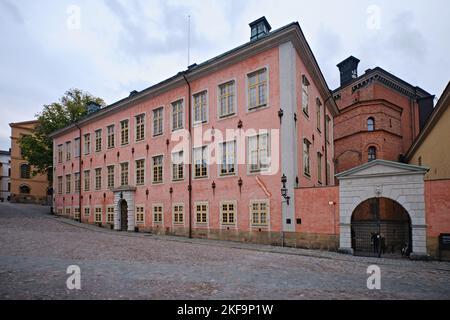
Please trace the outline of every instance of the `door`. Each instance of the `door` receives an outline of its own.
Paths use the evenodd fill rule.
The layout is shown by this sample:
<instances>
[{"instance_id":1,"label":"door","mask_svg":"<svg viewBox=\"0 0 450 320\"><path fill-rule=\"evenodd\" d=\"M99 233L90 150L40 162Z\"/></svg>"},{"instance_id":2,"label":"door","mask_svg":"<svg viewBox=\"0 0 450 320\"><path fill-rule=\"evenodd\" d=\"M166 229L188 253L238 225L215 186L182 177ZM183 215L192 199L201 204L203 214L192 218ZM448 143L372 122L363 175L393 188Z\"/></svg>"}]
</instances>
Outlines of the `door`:
<instances>
[{"instance_id":1,"label":"door","mask_svg":"<svg viewBox=\"0 0 450 320\"><path fill-rule=\"evenodd\" d=\"M120 206L121 227L121 231L127 231L128 229L128 209L127 202L124 200L122 200Z\"/></svg>"}]
</instances>

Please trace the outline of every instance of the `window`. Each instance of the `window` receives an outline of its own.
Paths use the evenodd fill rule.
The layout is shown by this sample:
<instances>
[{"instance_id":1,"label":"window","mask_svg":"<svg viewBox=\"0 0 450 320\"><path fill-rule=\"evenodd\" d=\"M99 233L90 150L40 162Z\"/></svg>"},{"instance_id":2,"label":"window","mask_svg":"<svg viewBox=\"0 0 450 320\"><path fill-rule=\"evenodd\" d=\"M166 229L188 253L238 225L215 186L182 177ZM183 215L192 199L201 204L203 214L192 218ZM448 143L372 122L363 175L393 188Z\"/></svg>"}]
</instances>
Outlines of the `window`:
<instances>
[{"instance_id":1,"label":"window","mask_svg":"<svg viewBox=\"0 0 450 320\"><path fill-rule=\"evenodd\" d=\"M95 189L97 190L101 190L102 186L102 168L96 168L95 171Z\"/></svg>"},{"instance_id":2,"label":"window","mask_svg":"<svg viewBox=\"0 0 450 320\"><path fill-rule=\"evenodd\" d=\"M268 137L269 137L267 133L261 134L254 136L248 138L248 148L249 168L251 173L256 173L265 170L269 167L269 152Z\"/></svg>"},{"instance_id":3,"label":"window","mask_svg":"<svg viewBox=\"0 0 450 320\"><path fill-rule=\"evenodd\" d=\"M95 131L95 150L96 152L100 152L102 149L102 131L103 130L99 129Z\"/></svg>"},{"instance_id":4,"label":"window","mask_svg":"<svg viewBox=\"0 0 450 320\"><path fill-rule=\"evenodd\" d=\"M163 107L160 107L160 108L153 110L153 136L158 136L163 134Z\"/></svg>"},{"instance_id":5,"label":"window","mask_svg":"<svg viewBox=\"0 0 450 320\"><path fill-rule=\"evenodd\" d=\"M66 207L65 210L65 214L66 216L70 216L71 214L71 208L70 207Z\"/></svg>"},{"instance_id":6,"label":"window","mask_svg":"<svg viewBox=\"0 0 450 320\"><path fill-rule=\"evenodd\" d=\"M232 81L225 84L220 85L219 88L219 117L221 118L233 115L235 114L235 107L234 103L235 99L235 83L236 82Z\"/></svg>"},{"instance_id":7,"label":"window","mask_svg":"<svg viewBox=\"0 0 450 320\"><path fill-rule=\"evenodd\" d=\"M31 170L29 165L27 164L21 164L20 167L20 175L21 179L30 179L31 175Z\"/></svg>"},{"instance_id":8,"label":"window","mask_svg":"<svg viewBox=\"0 0 450 320\"><path fill-rule=\"evenodd\" d=\"M318 183L321 184L322 184L322 161L323 157L321 153L319 151L317 154L317 173Z\"/></svg>"},{"instance_id":9,"label":"window","mask_svg":"<svg viewBox=\"0 0 450 320\"><path fill-rule=\"evenodd\" d=\"M207 163L207 146L203 146L203 147L194 148L193 151L194 173L194 178L205 178L208 176Z\"/></svg>"},{"instance_id":10,"label":"window","mask_svg":"<svg viewBox=\"0 0 450 320\"><path fill-rule=\"evenodd\" d=\"M115 186L115 169L114 165L111 165L107 167L107 185L108 189L113 189Z\"/></svg>"},{"instance_id":11,"label":"window","mask_svg":"<svg viewBox=\"0 0 450 320\"><path fill-rule=\"evenodd\" d=\"M66 142L65 146L66 152L66 161L70 161L71 159L71 142Z\"/></svg>"},{"instance_id":12,"label":"window","mask_svg":"<svg viewBox=\"0 0 450 320\"><path fill-rule=\"evenodd\" d=\"M136 137L136 141L141 141L145 139L145 114L142 114L135 117L136 125L136 129L135 127L136 132L135 133Z\"/></svg>"},{"instance_id":13,"label":"window","mask_svg":"<svg viewBox=\"0 0 450 320\"><path fill-rule=\"evenodd\" d=\"M74 182L75 192L78 193L80 192L80 173L74 173Z\"/></svg>"},{"instance_id":14,"label":"window","mask_svg":"<svg viewBox=\"0 0 450 320\"><path fill-rule=\"evenodd\" d=\"M115 147L115 126L113 125L111 125L107 127L107 148L110 149Z\"/></svg>"},{"instance_id":15,"label":"window","mask_svg":"<svg viewBox=\"0 0 450 320\"><path fill-rule=\"evenodd\" d=\"M145 181L145 160L143 159L141 159L136 161L136 185L144 185Z\"/></svg>"},{"instance_id":16,"label":"window","mask_svg":"<svg viewBox=\"0 0 450 320\"><path fill-rule=\"evenodd\" d=\"M196 203L195 205L196 223L202 225L204 225L208 223L208 203L204 202L200 202L202 203Z\"/></svg>"},{"instance_id":17,"label":"window","mask_svg":"<svg viewBox=\"0 0 450 320\"><path fill-rule=\"evenodd\" d=\"M222 202L220 207L221 211L221 221L223 225L234 225L236 221L235 222L236 214L236 203L234 202Z\"/></svg>"},{"instance_id":18,"label":"window","mask_svg":"<svg viewBox=\"0 0 450 320\"><path fill-rule=\"evenodd\" d=\"M153 222L156 224L162 224L163 222L163 206L161 205L153 205L152 212L153 210Z\"/></svg>"},{"instance_id":19,"label":"window","mask_svg":"<svg viewBox=\"0 0 450 320\"><path fill-rule=\"evenodd\" d=\"M178 151L180 152L176 152L172 153L172 177L173 181L179 181L184 179L184 163L183 159L184 155L183 156L183 151Z\"/></svg>"},{"instance_id":20,"label":"window","mask_svg":"<svg viewBox=\"0 0 450 320\"><path fill-rule=\"evenodd\" d=\"M144 218L144 206L136 206L136 215L135 220L136 218L136 224L144 224L145 219Z\"/></svg>"},{"instance_id":21,"label":"window","mask_svg":"<svg viewBox=\"0 0 450 320\"><path fill-rule=\"evenodd\" d=\"M172 131L175 131L183 128L184 126L184 113L183 100L179 100L173 103L172 104Z\"/></svg>"},{"instance_id":22,"label":"window","mask_svg":"<svg viewBox=\"0 0 450 320\"><path fill-rule=\"evenodd\" d=\"M74 141L74 158L76 158L80 157L80 138L75 138Z\"/></svg>"},{"instance_id":23,"label":"window","mask_svg":"<svg viewBox=\"0 0 450 320\"><path fill-rule=\"evenodd\" d=\"M57 179L57 190L58 194L62 194L63 192L63 178L64 177L60 176Z\"/></svg>"},{"instance_id":24,"label":"window","mask_svg":"<svg viewBox=\"0 0 450 320\"><path fill-rule=\"evenodd\" d=\"M269 210L267 201L253 201L250 206L251 212L251 221L253 226L267 226L268 224L268 220Z\"/></svg>"},{"instance_id":25,"label":"window","mask_svg":"<svg viewBox=\"0 0 450 320\"><path fill-rule=\"evenodd\" d=\"M203 92L198 93L193 96L194 104L193 108L194 118L194 124L199 124L206 123L208 120L207 115L208 112L207 107L208 109L207 102L207 91L203 91Z\"/></svg>"},{"instance_id":26,"label":"window","mask_svg":"<svg viewBox=\"0 0 450 320\"><path fill-rule=\"evenodd\" d=\"M85 172L84 170L84 191L90 191L90 170L86 170Z\"/></svg>"},{"instance_id":27,"label":"window","mask_svg":"<svg viewBox=\"0 0 450 320\"><path fill-rule=\"evenodd\" d=\"M29 186L25 185L21 185L19 188L19 192L22 194L30 194L31 190Z\"/></svg>"},{"instance_id":28,"label":"window","mask_svg":"<svg viewBox=\"0 0 450 320\"><path fill-rule=\"evenodd\" d=\"M153 162L153 183L162 183L163 181L163 156L161 155L159 156L155 156L152 158Z\"/></svg>"},{"instance_id":29,"label":"window","mask_svg":"<svg viewBox=\"0 0 450 320\"><path fill-rule=\"evenodd\" d=\"M58 163L62 163L63 155L63 145L58 145L57 151L58 149L57 156Z\"/></svg>"},{"instance_id":30,"label":"window","mask_svg":"<svg viewBox=\"0 0 450 320\"><path fill-rule=\"evenodd\" d=\"M69 194L71 193L71 175L69 174L70 175L66 175L66 193Z\"/></svg>"},{"instance_id":31,"label":"window","mask_svg":"<svg viewBox=\"0 0 450 320\"><path fill-rule=\"evenodd\" d=\"M317 98L316 101L316 126L318 131L321 132L322 113L322 104L319 98Z\"/></svg>"},{"instance_id":32,"label":"window","mask_svg":"<svg viewBox=\"0 0 450 320\"><path fill-rule=\"evenodd\" d=\"M310 84L306 77L306 76L303 75L302 78L302 107L303 113L307 116L309 116L309 98L308 89Z\"/></svg>"},{"instance_id":33,"label":"window","mask_svg":"<svg viewBox=\"0 0 450 320\"><path fill-rule=\"evenodd\" d=\"M304 140L303 138L303 171L305 175L309 177L310 175L310 147L311 143L305 138Z\"/></svg>"},{"instance_id":34,"label":"window","mask_svg":"<svg viewBox=\"0 0 450 320\"><path fill-rule=\"evenodd\" d=\"M236 145L235 141L230 141L228 142L224 142L220 144L220 161L221 161L219 165L220 175L224 176L227 175L234 175L236 172Z\"/></svg>"},{"instance_id":35,"label":"window","mask_svg":"<svg viewBox=\"0 0 450 320\"><path fill-rule=\"evenodd\" d=\"M369 162L375 160L376 160L376 148L374 147L369 147L368 152L368 160Z\"/></svg>"},{"instance_id":36,"label":"window","mask_svg":"<svg viewBox=\"0 0 450 320\"><path fill-rule=\"evenodd\" d=\"M75 207L74 210L74 217L75 219L79 219L80 217L80 209L79 207Z\"/></svg>"},{"instance_id":37,"label":"window","mask_svg":"<svg viewBox=\"0 0 450 320\"><path fill-rule=\"evenodd\" d=\"M327 114L326 119L325 130L326 142L330 142L330 126L331 120L329 116Z\"/></svg>"},{"instance_id":38,"label":"window","mask_svg":"<svg viewBox=\"0 0 450 320\"><path fill-rule=\"evenodd\" d=\"M114 207L110 206L108 206L107 209L106 218L106 222L109 224L114 224Z\"/></svg>"},{"instance_id":39,"label":"window","mask_svg":"<svg viewBox=\"0 0 450 320\"><path fill-rule=\"evenodd\" d=\"M121 145L123 146L129 144L129 120L124 120L120 122L121 132Z\"/></svg>"},{"instance_id":40,"label":"window","mask_svg":"<svg viewBox=\"0 0 450 320\"><path fill-rule=\"evenodd\" d=\"M102 221L102 208L100 207L96 207L95 210L94 222L97 223L101 223Z\"/></svg>"},{"instance_id":41,"label":"window","mask_svg":"<svg viewBox=\"0 0 450 320\"><path fill-rule=\"evenodd\" d=\"M248 109L250 110L265 106L267 105L267 70L268 69L264 68L248 75Z\"/></svg>"},{"instance_id":42,"label":"window","mask_svg":"<svg viewBox=\"0 0 450 320\"><path fill-rule=\"evenodd\" d=\"M89 207L85 207L84 210L84 215L85 217L89 217L90 215L90 208Z\"/></svg>"},{"instance_id":43,"label":"window","mask_svg":"<svg viewBox=\"0 0 450 320\"><path fill-rule=\"evenodd\" d=\"M91 147L90 134L85 134L84 137L84 154L86 155L90 154Z\"/></svg>"},{"instance_id":44,"label":"window","mask_svg":"<svg viewBox=\"0 0 450 320\"><path fill-rule=\"evenodd\" d=\"M127 186L128 184L128 172L129 166L127 162L126 163L122 163L120 164L121 168L121 186Z\"/></svg>"},{"instance_id":45,"label":"window","mask_svg":"<svg viewBox=\"0 0 450 320\"><path fill-rule=\"evenodd\" d=\"M370 133L371 132L375 130L375 121L373 117L369 117L371 118L368 118L367 123L367 129Z\"/></svg>"},{"instance_id":46,"label":"window","mask_svg":"<svg viewBox=\"0 0 450 320\"><path fill-rule=\"evenodd\" d=\"M184 205L182 204L174 204L173 207L173 223L176 224L184 224Z\"/></svg>"}]
</instances>

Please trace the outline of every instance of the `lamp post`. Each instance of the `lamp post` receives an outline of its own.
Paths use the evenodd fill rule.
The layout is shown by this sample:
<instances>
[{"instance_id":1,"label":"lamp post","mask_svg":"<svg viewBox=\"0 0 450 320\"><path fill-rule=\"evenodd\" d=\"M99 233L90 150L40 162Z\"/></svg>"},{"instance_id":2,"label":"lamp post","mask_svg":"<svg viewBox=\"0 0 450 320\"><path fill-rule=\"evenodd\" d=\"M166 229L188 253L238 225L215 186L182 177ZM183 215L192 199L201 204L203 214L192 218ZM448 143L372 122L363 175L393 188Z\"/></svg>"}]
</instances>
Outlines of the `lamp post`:
<instances>
[{"instance_id":1,"label":"lamp post","mask_svg":"<svg viewBox=\"0 0 450 320\"><path fill-rule=\"evenodd\" d=\"M284 173L281 179L282 185L283 185L281 189L281 194L283 198L287 201L287 205L289 205L290 196L287 195L288 188L287 190L286 186L287 178Z\"/></svg>"}]
</instances>

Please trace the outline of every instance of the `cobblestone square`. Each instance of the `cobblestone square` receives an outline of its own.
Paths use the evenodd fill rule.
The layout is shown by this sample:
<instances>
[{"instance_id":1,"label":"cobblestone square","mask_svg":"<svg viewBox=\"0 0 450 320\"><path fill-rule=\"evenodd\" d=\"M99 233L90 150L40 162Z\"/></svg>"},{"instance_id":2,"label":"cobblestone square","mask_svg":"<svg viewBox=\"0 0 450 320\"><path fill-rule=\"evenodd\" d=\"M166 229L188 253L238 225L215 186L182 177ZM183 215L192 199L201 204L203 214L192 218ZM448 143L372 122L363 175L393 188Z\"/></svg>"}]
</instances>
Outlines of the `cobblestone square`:
<instances>
[{"instance_id":1,"label":"cobblestone square","mask_svg":"<svg viewBox=\"0 0 450 320\"><path fill-rule=\"evenodd\" d=\"M123 233L80 224L66 219L48 215L48 207L0 203L0 299L262 299L450 299L450 263L429 262L394 259L380 259L348 256L335 253L227 242L159 236L141 233ZM66 270L69 265L78 265L81 269L81 290L69 290L66 286L67 275ZM381 290L367 290L367 267L376 263L381 269Z\"/></svg>"}]
</instances>

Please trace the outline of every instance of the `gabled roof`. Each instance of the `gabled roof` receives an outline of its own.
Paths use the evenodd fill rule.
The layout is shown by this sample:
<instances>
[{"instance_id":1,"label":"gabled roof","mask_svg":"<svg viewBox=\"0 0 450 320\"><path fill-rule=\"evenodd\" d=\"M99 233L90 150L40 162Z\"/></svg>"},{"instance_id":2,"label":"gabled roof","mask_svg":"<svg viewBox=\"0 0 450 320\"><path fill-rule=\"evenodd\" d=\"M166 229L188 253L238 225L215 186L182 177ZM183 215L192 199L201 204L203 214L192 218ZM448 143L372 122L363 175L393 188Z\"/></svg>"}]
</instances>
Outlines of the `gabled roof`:
<instances>
[{"instance_id":1,"label":"gabled roof","mask_svg":"<svg viewBox=\"0 0 450 320\"><path fill-rule=\"evenodd\" d=\"M79 126L123 109L150 97L158 95L169 90L185 84L185 77L191 80L197 79L209 72L213 72L218 69L260 53L288 41L292 41L296 49L304 61L318 88L320 94L328 98L325 103L331 112L335 115L339 113L336 103L332 97L332 93L328 86L315 57L304 35L298 22L294 22L275 30L257 40L250 41L233 49L200 64L190 66L187 70L181 71L175 75L140 92L118 101L104 108L99 111L89 115L78 121ZM49 136L53 138L77 127L74 123L70 125L54 132Z\"/></svg>"},{"instance_id":2,"label":"gabled roof","mask_svg":"<svg viewBox=\"0 0 450 320\"><path fill-rule=\"evenodd\" d=\"M420 133L408 151L405 157L406 161L409 161L416 151L425 140L428 135L439 121L440 118L444 113L450 106L450 81L440 98L433 111L429 117L425 125Z\"/></svg>"},{"instance_id":3,"label":"gabled roof","mask_svg":"<svg viewBox=\"0 0 450 320\"><path fill-rule=\"evenodd\" d=\"M372 161L351 169L335 175L339 180L344 179L358 178L362 178L378 176L394 175L409 174L424 174L428 172L430 168L419 166L413 165L397 162L378 159L373 161Z\"/></svg>"},{"instance_id":4,"label":"gabled roof","mask_svg":"<svg viewBox=\"0 0 450 320\"><path fill-rule=\"evenodd\" d=\"M424 97L431 96L431 94L426 91L418 86L414 86L380 67L376 67L373 69L369 69L362 75L356 78L351 82L343 86L338 87L337 89L333 90L333 94L337 94L344 89L352 85L352 90L354 91L362 87L375 80L380 82L407 96L423 98Z\"/></svg>"}]
</instances>

